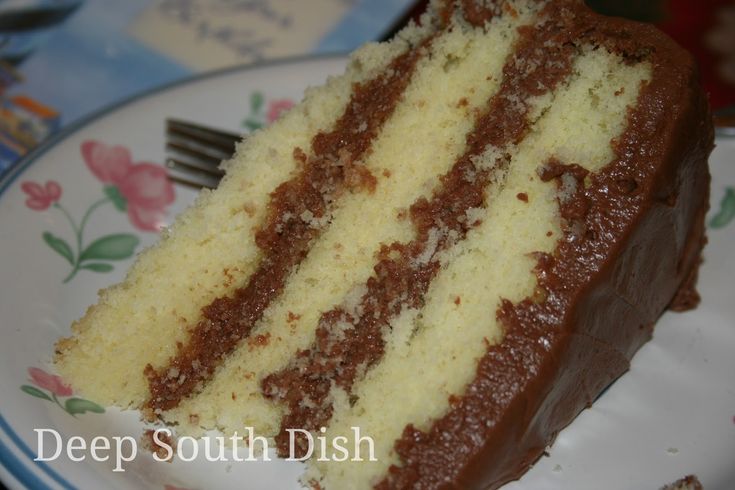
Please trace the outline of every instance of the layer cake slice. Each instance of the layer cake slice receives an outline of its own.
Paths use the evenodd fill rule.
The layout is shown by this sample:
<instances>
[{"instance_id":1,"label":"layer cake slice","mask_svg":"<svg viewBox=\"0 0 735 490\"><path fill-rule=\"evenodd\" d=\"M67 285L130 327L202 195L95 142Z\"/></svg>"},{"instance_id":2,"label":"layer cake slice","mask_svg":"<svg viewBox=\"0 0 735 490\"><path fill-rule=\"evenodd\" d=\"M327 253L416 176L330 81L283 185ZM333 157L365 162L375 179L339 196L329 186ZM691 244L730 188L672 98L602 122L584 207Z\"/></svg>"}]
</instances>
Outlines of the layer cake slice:
<instances>
[{"instance_id":1,"label":"layer cake slice","mask_svg":"<svg viewBox=\"0 0 735 490\"><path fill-rule=\"evenodd\" d=\"M100 299L57 345L56 365L66 380L86 396L107 404L142 409L147 417L175 424L177 433L199 435L211 428L230 434L251 426L260 435L272 437L281 455L305 455L309 439L301 432L291 439L288 428L353 442L356 428L373 439L376 461L311 461L304 481L325 488L494 488L521 475L574 417L627 368L632 354L650 337L654 323L666 308L683 309L697 305L694 284L704 238L709 179L706 161L714 138L707 106L691 57L653 27L595 15L579 1L435 1L419 25L410 25L388 43L367 45L354 53L345 74L307 92L303 101L269 128L248 136L225 166L227 174L215 192L203 192L152 248L141 254L123 282L100 292Z\"/></svg>"}]
</instances>

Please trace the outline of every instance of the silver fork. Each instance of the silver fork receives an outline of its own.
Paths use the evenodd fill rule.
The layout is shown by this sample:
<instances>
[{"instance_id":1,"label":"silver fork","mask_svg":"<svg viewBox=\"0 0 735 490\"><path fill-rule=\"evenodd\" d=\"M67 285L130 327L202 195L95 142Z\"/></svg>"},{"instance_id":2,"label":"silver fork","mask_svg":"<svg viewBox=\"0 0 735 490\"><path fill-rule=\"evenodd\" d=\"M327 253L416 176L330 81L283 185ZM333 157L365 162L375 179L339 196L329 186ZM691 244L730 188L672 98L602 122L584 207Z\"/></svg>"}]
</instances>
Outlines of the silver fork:
<instances>
[{"instance_id":1,"label":"silver fork","mask_svg":"<svg viewBox=\"0 0 735 490\"><path fill-rule=\"evenodd\" d=\"M224 173L219 167L222 161L230 158L234 153L236 143L242 139L241 135L184 120L169 118L166 122L166 165L169 170L169 177L172 181L195 188L216 188Z\"/></svg>"}]
</instances>

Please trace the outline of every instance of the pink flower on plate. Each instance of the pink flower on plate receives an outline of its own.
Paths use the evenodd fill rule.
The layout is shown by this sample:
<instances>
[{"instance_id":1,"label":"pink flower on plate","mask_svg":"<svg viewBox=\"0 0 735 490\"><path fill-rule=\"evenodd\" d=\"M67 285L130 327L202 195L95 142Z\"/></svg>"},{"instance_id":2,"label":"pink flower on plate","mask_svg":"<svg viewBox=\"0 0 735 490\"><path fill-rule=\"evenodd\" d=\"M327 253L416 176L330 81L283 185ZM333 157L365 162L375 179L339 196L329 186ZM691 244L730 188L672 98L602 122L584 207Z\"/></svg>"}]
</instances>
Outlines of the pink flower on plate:
<instances>
[{"instance_id":1,"label":"pink flower on plate","mask_svg":"<svg viewBox=\"0 0 735 490\"><path fill-rule=\"evenodd\" d=\"M64 383L62 379L58 376L47 373L39 368L32 367L28 369L28 373L35 384L40 387L48 390L58 396L68 396L72 395L72 389Z\"/></svg>"},{"instance_id":2,"label":"pink flower on plate","mask_svg":"<svg viewBox=\"0 0 735 490\"><path fill-rule=\"evenodd\" d=\"M289 110L294 106L294 102L288 99L278 99L270 102L268 106L267 117L267 121L269 124L273 122L279 118L281 114Z\"/></svg>"},{"instance_id":3,"label":"pink flower on plate","mask_svg":"<svg viewBox=\"0 0 735 490\"><path fill-rule=\"evenodd\" d=\"M60 199L62 192L61 186L56 181L47 181L45 186L35 182L30 181L26 181L21 184L21 189L29 196L25 202L27 206L31 209L39 211L44 211Z\"/></svg>"},{"instance_id":4,"label":"pink flower on plate","mask_svg":"<svg viewBox=\"0 0 735 490\"><path fill-rule=\"evenodd\" d=\"M86 164L91 171L101 182L114 186L124 200L124 204L131 222L136 228L146 231L156 231L162 226L166 211L166 207L173 202L175 198L173 185L168 179L166 171L163 167L147 162L133 162L130 151L122 146L109 146L97 141L89 140L81 144L81 152Z\"/></svg>"}]
</instances>

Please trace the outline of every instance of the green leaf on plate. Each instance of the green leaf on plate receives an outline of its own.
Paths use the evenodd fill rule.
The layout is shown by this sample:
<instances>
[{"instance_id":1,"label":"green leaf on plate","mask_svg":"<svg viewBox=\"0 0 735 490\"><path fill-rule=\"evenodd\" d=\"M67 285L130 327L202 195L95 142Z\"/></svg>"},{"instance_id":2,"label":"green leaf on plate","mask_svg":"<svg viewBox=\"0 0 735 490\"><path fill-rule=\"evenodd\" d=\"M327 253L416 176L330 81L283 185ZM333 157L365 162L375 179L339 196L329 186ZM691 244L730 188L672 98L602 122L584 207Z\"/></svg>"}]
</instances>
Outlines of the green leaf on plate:
<instances>
[{"instance_id":1,"label":"green leaf on plate","mask_svg":"<svg viewBox=\"0 0 735 490\"><path fill-rule=\"evenodd\" d=\"M731 188L727 188L724 196L720 203L720 210L711 220L709 225L713 228L722 228L728 225L735 217L735 189Z\"/></svg>"},{"instance_id":2,"label":"green leaf on plate","mask_svg":"<svg viewBox=\"0 0 735 490\"><path fill-rule=\"evenodd\" d=\"M80 255L80 262L88 260L121 260L126 259L132 256L140 240L135 235L129 234L113 234L102 237L90 244Z\"/></svg>"},{"instance_id":3,"label":"green leaf on plate","mask_svg":"<svg viewBox=\"0 0 735 490\"><path fill-rule=\"evenodd\" d=\"M127 202L126 198L122 195L117 187L113 185L105 186L103 190L105 195L110 199L117 210L123 212L127 211Z\"/></svg>"},{"instance_id":4,"label":"green leaf on plate","mask_svg":"<svg viewBox=\"0 0 735 490\"><path fill-rule=\"evenodd\" d=\"M264 103L264 97L262 92L256 91L251 94L250 99L250 108L251 114L258 113L261 109Z\"/></svg>"},{"instance_id":5,"label":"green leaf on plate","mask_svg":"<svg viewBox=\"0 0 735 490\"><path fill-rule=\"evenodd\" d=\"M73 253L71 248L66 241L58 237L47 231L42 234L43 239L47 245L67 260L72 266L74 263Z\"/></svg>"},{"instance_id":6,"label":"green leaf on plate","mask_svg":"<svg viewBox=\"0 0 735 490\"><path fill-rule=\"evenodd\" d=\"M263 124L259 122L255 121L251 119L248 119L243 122L243 125L251 132L253 132L261 128L262 128Z\"/></svg>"},{"instance_id":7,"label":"green leaf on plate","mask_svg":"<svg viewBox=\"0 0 735 490\"><path fill-rule=\"evenodd\" d=\"M88 412L100 413L104 413L105 409L99 405L91 401L85 399L77 398L68 398L65 403L65 408L68 413L72 415L81 414Z\"/></svg>"},{"instance_id":8,"label":"green leaf on plate","mask_svg":"<svg viewBox=\"0 0 735 490\"><path fill-rule=\"evenodd\" d=\"M20 387L22 391L32 396L50 401L52 401L51 397L41 390L35 387L28 385L24 385Z\"/></svg>"},{"instance_id":9,"label":"green leaf on plate","mask_svg":"<svg viewBox=\"0 0 735 490\"><path fill-rule=\"evenodd\" d=\"M111 264L103 263L89 263L81 266L80 269L85 269L96 272L103 273L112 271L115 268Z\"/></svg>"}]
</instances>

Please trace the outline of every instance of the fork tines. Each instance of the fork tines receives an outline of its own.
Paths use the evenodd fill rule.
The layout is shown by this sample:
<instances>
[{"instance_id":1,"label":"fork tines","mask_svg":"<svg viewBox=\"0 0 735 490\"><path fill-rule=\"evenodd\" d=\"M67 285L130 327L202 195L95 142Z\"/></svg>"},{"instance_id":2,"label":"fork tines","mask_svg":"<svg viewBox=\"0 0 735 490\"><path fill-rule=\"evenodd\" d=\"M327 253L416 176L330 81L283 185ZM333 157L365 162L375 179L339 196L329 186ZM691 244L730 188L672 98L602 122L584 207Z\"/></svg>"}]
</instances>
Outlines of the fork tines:
<instances>
[{"instance_id":1,"label":"fork tines","mask_svg":"<svg viewBox=\"0 0 735 490\"><path fill-rule=\"evenodd\" d=\"M166 119L166 150L169 155L166 161L166 166L170 169L169 178L176 182L195 187L203 187L212 188L216 187L224 173L219 167L221 162L230 158L234 153L236 143L241 139L240 135L194 123L175 119Z\"/></svg>"}]
</instances>

